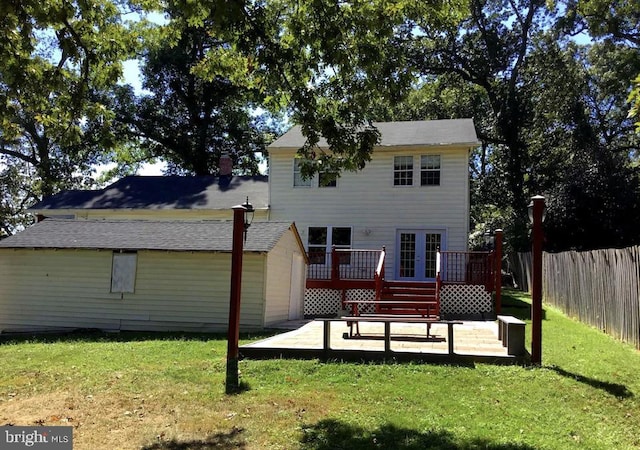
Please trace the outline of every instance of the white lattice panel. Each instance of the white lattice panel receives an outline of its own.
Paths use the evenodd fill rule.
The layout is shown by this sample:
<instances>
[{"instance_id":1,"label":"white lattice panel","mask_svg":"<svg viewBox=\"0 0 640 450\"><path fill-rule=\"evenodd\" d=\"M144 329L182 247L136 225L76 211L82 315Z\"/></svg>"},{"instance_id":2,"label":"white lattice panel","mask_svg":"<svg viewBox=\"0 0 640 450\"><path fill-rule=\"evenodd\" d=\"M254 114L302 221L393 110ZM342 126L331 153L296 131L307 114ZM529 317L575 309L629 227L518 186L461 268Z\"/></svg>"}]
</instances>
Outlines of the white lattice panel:
<instances>
[{"instance_id":1,"label":"white lattice panel","mask_svg":"<svg viewBox=\"0 0 640 450\"><path fill-rule=\"evenodd\" d=\"M443 285L440 296L441 302L441 314L459 314L463 315L489 313L493 310L493 301L491 293L487 292L483 285Z\"/></svg>"},{"instance_id":2,"label":"white lattice panel","mask_svg":"<svg viewBox=\"0 0 640 450\"><path fill-rule=\"evenodd\" d=\"M340 308L341 299L340 291L328 289L306 289L305 293L304 314L306 316L324 316L334 314L336 314Z\"/></svg>"},{"instance_id":3,"label":"white lattice panel","mask_svg":"<svg viewBox=\"0 0 640 450\"><path fill-rule=\"evenodd\" d=\"M346 291L346 300L370 301L375 300L375 290L367 289L354 289ZM359 305L359 313L372 313L376 311L373 305Z\"/></svg>"},{"instance_id":4,"label":"white lattice panel","mask_svg":"<svg viewBox=\"0 0 640 450\"><path fill-rule=\"evenodd\" d=\"M305 316L323 316L336 315L341 308L341 292L337 290L325 289L306 289L305 296L304 312ZM346 291L346 300L375 300L375 291L367 289L353 289ZM365 309L361 308L360 312L373 312L371 305Z\"/></svg>"},{"instance_id":5,"label":"white lattice panel","mask_svg":"<svg viewBox=\"0 0 640 450\"><path fill-rule=\"evenodd\" d=\"M490 313L493 311L493 301L492 294L486 291L483 285L444 285L441 291L441 314L466 315ZM341 308L341 292L337 290L325 289L306 289L305 294L304 316L329 316L336 315ZM375 291L366 289L353 289L346 292L346 300L375 300ZM360 306L360 312L374 312L373 305L364 307Z\"/></svg>"}]
</instances>

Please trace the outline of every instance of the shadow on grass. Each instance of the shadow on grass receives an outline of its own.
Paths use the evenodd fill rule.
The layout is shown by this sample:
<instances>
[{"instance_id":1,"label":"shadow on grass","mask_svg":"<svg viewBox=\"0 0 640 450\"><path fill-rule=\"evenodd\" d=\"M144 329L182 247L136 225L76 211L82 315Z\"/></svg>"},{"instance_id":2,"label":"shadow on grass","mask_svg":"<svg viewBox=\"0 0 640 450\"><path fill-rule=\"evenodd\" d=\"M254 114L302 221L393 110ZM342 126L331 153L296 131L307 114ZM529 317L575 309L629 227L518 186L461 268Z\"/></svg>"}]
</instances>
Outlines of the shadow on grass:
<instances>
[{"instance_id":1,"label":"shadow on grass","mask_svg":"<svg viewBox=\"0 0 640 450\"><path fill-rule=\"evenodd\" d=\"M501 315L510 315L522 320L531 320L531 304L519 298L520 295L527 295L519 291L509 290L502 290L501 307ZM542 316L542 320L546 320L546 312L543 307Z\"/></svg>"},{"instance_id":2,"label":"shadow on grass","mask_svg":"<svg viewBox=\"0 0 640 450\"><path fill-rule=\"evenodd\" d=\"M396 427L392 425L384 425L376 430L371 431L336 420L323 420L314 425L303 427L303 435L300 448L304 450L336 450L340 449L351 450L385 449L406 450L441 449L459 450L476 449L499 450L531 450L535 448L524 444L511 443L502 444L479 438L473 439L467 439L459 438L447 431L429 431L419 432L415 430Z\"/></svg>"},{"instance_id":3,"label":"shadow on grass","mask_svg":"<svg viewBox=\"0 0 640 450\"><path fill-rule=\"evenodd\" d=\"M221 449L242 449L246 448L246 443L242 435L244 430L239 428L235 428L228 433L220 433L213 435L201 440L191 440L185 441L175 440L158 442L141 448L141 450L198 450Z\"/></svg>"},{"instance_id":4,"label":"shadow on grass","mask_svg":"<svg viewBox=\"0 0 640 450\"><path fill-rule=\"evenodd\" d=\"M219 333L150 332L107 332L91 329L79 329L73 331L63 332L25 333L7 333L0 334L0 345L7 344L32 343L92 343L115 342L173 341L198 341L202 342L215 341L226 341L228 335ZM240 339L245 340L263 339L279 333L274 331L249 333L241 334Z\"/></svg>"},{"instance_id":5,"label":"shadow on grass","mask_svg":"<svg viewBox=\"0 0 640 450\"><path fill-rule=\"evenodd\" d=\"M625 399L634 397L634 395L625 385L598 380L567 371L557 366L550 366L549 369L552 370L562 376L573 379L579 382L604 391L611 395L621 399Z\"/></svg>"},{"instance_id":6,"label":"shadow on grass","mask_svg":"<svg viewBox=\"0 0 640 450\"><path fill-rule=\"evenodd\" d=\"M232 388L226 389L226 394L231 396L235 395L239 395L252 389L249 383L241 380L236 388Z\"/></svg>"}]
</instances>

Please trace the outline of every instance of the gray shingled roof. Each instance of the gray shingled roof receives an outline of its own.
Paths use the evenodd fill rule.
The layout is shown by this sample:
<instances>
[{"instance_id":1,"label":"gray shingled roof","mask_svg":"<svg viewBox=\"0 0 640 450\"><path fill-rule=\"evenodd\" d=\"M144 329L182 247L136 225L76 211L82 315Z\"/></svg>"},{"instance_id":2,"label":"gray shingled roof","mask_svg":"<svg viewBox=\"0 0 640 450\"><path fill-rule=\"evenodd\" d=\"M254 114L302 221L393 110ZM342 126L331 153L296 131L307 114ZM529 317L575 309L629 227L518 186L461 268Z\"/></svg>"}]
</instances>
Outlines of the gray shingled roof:
<instances>
[{"instance_id":1,"label":"gray shingled roof","mask_svg":"<svg viewBox=\"0 0 640 450\"><path fill-rule=\"evenodd\" d=\"M450 145L464 145L474 146L479 144L474 125L472 119L452 119L450 120L410 121L386 122L377 122L373 124L381 134L380 147L401 146L427 146ZM306 140L302 133L300 126L294 126L270 145L268 149L281 148L293 148L297 149L303 146ZM319 147L328 147L326 142L323 138L319 143Z\"/></svg>"},{"instance_id":2,"label":"gray shingled roof","mask_svg":"<svg viewBox=\"0 0 640 450\"><path fill-rule=\"evenodd\" d=\"M63 191L32 206L29 210L34 211L57 209L229 209L236 205L244 203L247 197L255 209L267 208L269 204L268 181L267 176L236 176L232 177L198 176L127 176L101 190L75 190Z\"/></svg>"},{"instance_id":3,"label":"gray shingled roof","mask_svg":"<svg viewBox=\"0 0 640 450\"><path fill-rule=\"evenodd\" d=\"M47 219L0 241L0 248L94 249L133 250L210 251L228 252L232 251L232 221L143 221L65 220ZM295 226L286 222L254 222L249 229L243 250L251 252L267 252L271 250L286 231Z\"/></svg>"}]
</instances>

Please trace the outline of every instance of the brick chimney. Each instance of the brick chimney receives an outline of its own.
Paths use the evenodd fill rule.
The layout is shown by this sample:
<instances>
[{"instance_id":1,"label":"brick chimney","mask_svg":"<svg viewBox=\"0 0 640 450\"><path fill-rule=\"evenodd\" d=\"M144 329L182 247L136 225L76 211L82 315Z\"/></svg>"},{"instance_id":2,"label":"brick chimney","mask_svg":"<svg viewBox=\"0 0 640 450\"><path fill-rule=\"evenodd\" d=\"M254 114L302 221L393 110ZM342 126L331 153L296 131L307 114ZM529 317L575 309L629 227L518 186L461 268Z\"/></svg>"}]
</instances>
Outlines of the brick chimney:
<instances>
[{"instance_id":1,"label":"brick chimney","mask_svg":"<svg viewBox=\"0 0 640 450\"><path fill-rule=\"evenodd\" d=\"M231 158L228 153L223 153L219 160L219 174L222 178L222 176L232 176L233 163Z\"/></svg>"}]
</instances>

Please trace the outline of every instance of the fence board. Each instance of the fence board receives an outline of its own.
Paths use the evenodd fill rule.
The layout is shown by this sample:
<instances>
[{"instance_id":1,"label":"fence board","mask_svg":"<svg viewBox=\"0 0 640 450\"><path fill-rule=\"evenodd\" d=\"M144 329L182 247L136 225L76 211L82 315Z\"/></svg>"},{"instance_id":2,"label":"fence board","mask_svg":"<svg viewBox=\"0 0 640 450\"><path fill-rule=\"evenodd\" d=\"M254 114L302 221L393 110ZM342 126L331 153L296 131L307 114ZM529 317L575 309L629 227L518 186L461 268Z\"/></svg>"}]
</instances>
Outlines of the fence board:
<instances>
[{"instance_id":1,"label":"fence board","mask_svg":"<svg viewBox=\"0 0 640 450\"><path fill-rule=\"evenodd\" d=\"M598 328L619 339L632 343L640 350L640 245L623 249L612 249L583 252L570 251L556 254L544 253L543 258L543 293L544 301L557 307L570 316ZM515 256L512 266L518 271L516 277L522 289L530 287L531 261L531 253L520 253Z\"/></svg>"}]
</instances>

